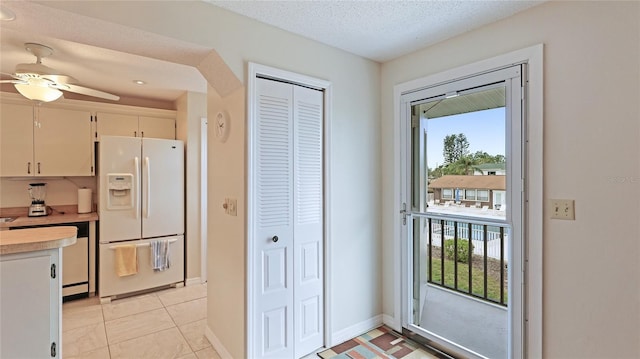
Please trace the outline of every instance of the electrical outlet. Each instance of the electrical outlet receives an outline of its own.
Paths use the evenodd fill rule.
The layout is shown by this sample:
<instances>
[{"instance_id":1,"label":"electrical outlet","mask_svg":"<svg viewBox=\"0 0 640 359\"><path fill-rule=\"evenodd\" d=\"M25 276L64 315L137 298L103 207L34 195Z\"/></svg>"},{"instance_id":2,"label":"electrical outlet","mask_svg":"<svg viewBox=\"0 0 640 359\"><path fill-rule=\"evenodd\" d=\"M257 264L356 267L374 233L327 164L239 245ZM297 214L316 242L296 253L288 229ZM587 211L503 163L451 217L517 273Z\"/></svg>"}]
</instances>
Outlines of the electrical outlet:
<instances>
[{"instance_id":1,"label":"electrical outlet","mask_svg":"<svg viewBox=\"0 0 640 359\"><path fill-rule=\"evenodd\" d=\"M550 201L551 219L575 220L575 205L574 200L562 199L551 199Z\"/></svg>"}]
</instances>

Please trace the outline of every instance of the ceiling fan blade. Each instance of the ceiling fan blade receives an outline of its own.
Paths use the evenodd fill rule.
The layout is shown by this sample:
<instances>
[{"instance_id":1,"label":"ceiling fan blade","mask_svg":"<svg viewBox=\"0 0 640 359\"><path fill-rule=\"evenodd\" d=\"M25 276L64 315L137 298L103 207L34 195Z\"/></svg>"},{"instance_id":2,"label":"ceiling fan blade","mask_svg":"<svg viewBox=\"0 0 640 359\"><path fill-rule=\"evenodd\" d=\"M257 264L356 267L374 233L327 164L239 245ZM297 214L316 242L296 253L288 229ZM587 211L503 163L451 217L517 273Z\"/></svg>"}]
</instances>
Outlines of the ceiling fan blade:
<instances>
[{"instance_id":1,"label":"ceiling fan blade","mask_svg":"<svg viewBox=\"0 0 640 359\"><path fill-rule=\"evenodd\" d=\"M16 79L12 80L0 80L0 83L5 83L22 84L27 84L28 82Z\"/></svg>"},{"instance_id":2,"label":"ceiling fan blade","mask_svg":"<svg viewBox=\"0 0 640 359\"><path fill-rule=\"evenodd\" d=\"M23 79L19 77L15 74L0 72L0 75L3 77L10 77L16 80L21 80Z\"/></svg>"},{"instance_id":3,"label":"ceiling fan blade","mask_svg":"<svg viewBox=\"0 0 640 359\"><path fill-rule=\"evenodd\" d=\"M74 78L72 77L67 75L57 74L58 75L51 74L47 74L45 75L41 75L42 78L50 80L56 83L66 84L70 83L79 82Z\"/></svg>"},{"instance_id":4,"label":"ceiling fan blade","mask_svg":"<svg viewBox=\"0 0 640 359\"><path fill-rule=\"evenodd\" d=\"M33 74L38 75L42 78L48 79L54 82L59 83L70 83L77 82L77 80L71 76L66 75L61 73L57 70L47 66L41 63L24 63L16 65L16 74L11 76L19 78L20 75L28 75Z\"/></svg>"},{"instance_id":5,"label":"ceiling fan blade","mask_svg":"<svg viewBox=\"0 0 640 359\"><path fill-rule=\"evenodd\" d=\"M58 71L41 63L23 63L16 65L15 74L36 74L40 75L57 74Z\"/></svg>"},{"instance_id":6,"label":"ceiling fan blade","mask_svg":"<svg viewBox=\"0 0 640 359\"><path fill-rule=\"evenodd\" d=\"M112 94L97 90L89 88L71 84L61 83L63 84L56 84L50 86L62 90L89 96L101 98L114 101L119 101L120 97Z\"/></svg>"}]
</instances>

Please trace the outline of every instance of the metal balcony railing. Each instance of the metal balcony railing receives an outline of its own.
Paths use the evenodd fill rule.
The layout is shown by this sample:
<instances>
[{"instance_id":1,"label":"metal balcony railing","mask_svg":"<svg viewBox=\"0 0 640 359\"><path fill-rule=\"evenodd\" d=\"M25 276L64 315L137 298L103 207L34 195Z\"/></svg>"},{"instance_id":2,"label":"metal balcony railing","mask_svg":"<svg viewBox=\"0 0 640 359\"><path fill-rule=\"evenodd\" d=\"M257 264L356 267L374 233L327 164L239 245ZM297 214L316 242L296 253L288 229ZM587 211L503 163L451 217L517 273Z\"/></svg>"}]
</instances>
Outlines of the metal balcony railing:
<instances>
[{"instance_id":1,"label":"metal balcony railing","mask_svg":"<svg viewBox=\"0 0 640 359\"><path fill-rule=\"evenodd\" d=\"M508 243L508 225L494 221L484 223L481 218L475 219L454 219L440 215L420 214L420 218L423 235L426 235L427 251L427 281L432 284L504 306L508 303L507 263Z\"/></svg>"}]
</instances>

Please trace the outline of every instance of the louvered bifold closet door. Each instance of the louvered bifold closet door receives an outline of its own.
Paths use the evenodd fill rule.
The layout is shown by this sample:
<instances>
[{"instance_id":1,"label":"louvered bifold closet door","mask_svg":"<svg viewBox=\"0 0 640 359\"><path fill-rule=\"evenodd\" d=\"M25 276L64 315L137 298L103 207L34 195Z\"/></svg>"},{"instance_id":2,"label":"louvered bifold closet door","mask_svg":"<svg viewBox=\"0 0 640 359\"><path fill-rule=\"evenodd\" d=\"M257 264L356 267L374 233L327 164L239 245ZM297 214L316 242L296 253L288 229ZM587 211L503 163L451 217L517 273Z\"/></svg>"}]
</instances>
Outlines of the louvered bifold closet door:
<instances>
[{"instance_id":1,"label":"louvered bifold closet door","mask_svg":"<svg viewBox=\"0 0 640 359\"><path fill-rule=\"evenodd\" d=\"M323 346L323 147L323 92L299 86L292 86L294 94L294 261L294 314L295 358L300 358Z\"/></svg>"},{"instance_id":2,"label":"louvered bifold closet door","mask_svg":"<svg viewBox=\"0 0 640 359\"><path fill-rule=\"evenodd\" d=\"M263 79L256 79L257 100L256 107L255 167L255 187L256 219L254 235L256 259L254 276L255 290L255 328L250 328L254 333L256 353L251 356L266 358L290 358L294 357L293 330L293 254L293 212L294 208L293 195L293 96L292 85Z\"/></svg>"},{"instance_id":3,"label":"louvered bifold closet door","mask_svg":"<svg viewBox=\"0 0 640 359\"><path fill-rule=\"evenodd\" d=\"M255 174L254 196L256 205L255 216L255 257L257 262L254 267L255 298L254 337L256 341L254 357L279 358L300 358L323 346L324 342L323 243L324 219L323 202L323 92L291 84L258 78L256 82L257 95L255 144L253 153Z\"/></svg>"}]
</instances>

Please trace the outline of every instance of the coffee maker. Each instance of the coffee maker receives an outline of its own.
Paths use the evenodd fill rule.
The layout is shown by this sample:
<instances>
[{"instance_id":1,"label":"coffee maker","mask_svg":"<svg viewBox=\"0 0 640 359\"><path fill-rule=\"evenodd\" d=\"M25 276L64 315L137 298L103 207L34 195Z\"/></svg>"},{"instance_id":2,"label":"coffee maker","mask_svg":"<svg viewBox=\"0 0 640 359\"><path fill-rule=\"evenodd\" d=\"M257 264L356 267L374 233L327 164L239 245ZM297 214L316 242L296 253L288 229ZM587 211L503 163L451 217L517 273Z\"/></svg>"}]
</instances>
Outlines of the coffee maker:
<instances>
[{"instance_id":1,"label":"coffee maker","mask_svg":"<svg viewBox=\"0 0 640 359\"><path fill-rule=\"evenodd\" d=\"M45 188L46 183L30 183L29 192L31 199L31 204L29 207L28 216L31 217L44 216L48 215L47 208L45 204L46 189Z\"/></svg>"}]
</instances>

